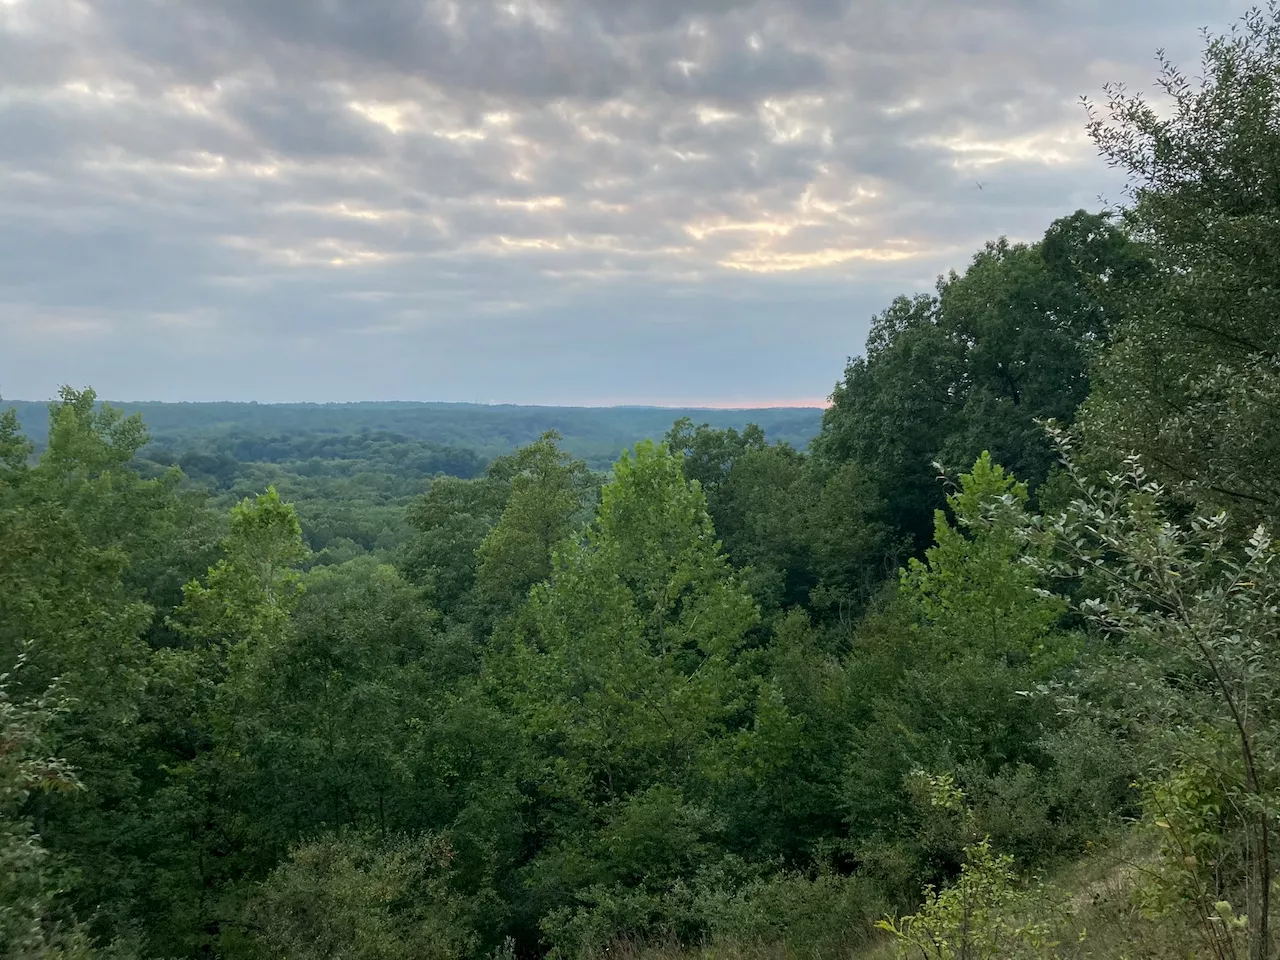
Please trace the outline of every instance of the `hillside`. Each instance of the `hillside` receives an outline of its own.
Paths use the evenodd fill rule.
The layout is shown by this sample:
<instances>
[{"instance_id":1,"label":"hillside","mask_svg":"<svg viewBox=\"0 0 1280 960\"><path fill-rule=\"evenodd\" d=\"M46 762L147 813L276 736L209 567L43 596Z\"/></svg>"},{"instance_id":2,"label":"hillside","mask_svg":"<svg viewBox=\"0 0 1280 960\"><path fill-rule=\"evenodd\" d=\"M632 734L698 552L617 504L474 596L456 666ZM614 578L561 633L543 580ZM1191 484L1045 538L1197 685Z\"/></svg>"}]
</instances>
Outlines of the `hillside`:
<instances>
[{"instance_id":1,"label":"hillside","mask_svg":"<svg viewBox=\"0 0 1280 960\"><path fill-rule=\"evenodd\" d=\"M142 414L156 445L182 449L199 445L217 445L225 438L295 438L303 436L347 436L378 432L409 440L469 449L486 460L535 441L549 429L561 433L564 448L598 469L606 469L622 451L642 439L658 439L682 416L721 429L758 423L770 438L803 449L821 427L821 408L767 408L734 410L650 407L556 407L446 403L386 403L296 404L112 402L127 414ZM15 407L25 431L39 447L45 440L47 403L8 400L5 405Z\"/></svg>"}]
</instances>

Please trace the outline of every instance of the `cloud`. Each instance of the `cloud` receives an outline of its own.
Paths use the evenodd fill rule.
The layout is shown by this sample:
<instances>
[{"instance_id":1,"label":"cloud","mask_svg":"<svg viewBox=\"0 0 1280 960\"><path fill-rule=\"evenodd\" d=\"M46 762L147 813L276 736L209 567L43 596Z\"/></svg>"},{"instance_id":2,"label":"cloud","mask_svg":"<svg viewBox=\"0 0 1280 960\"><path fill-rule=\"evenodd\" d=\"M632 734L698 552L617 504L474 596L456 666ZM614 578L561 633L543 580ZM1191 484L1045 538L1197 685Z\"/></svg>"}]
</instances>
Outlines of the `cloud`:
<instances>
[{"instance_id":1,"label":"cloud","mask_svg":"<svg viewBox=\"0 0 1280 960\"><path fill-rule=\"evenodd\" d=\"M552 402L743 402L824 396L863 339L869 318L896 293L922 288L995 235L1032 239L1055 217L1120 191L1084 136L1078 99L1113 79L1148 85L1160 45L1185 62L1197 56L1199 26L1224 27L1245 8L1228 0L1172 0L1151 11L1102 0L647 0L203 0L0 0L0 389L13 396L48 396L59 382L91 383L112 397L307 399L400 398Z\"/></svg>"}]
</instances>

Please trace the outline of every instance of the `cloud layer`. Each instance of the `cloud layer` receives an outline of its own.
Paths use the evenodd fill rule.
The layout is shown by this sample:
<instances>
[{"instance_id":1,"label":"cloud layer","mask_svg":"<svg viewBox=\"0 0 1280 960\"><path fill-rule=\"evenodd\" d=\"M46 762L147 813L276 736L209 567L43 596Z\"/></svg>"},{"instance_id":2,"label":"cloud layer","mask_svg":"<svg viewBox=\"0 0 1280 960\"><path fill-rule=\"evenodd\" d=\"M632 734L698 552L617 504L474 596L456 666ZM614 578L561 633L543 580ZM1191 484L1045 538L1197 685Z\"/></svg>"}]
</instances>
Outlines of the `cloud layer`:
<instances>
[{"instance_id":1,"label":"cloud layer","mask_svg":"<svg viewBox=\"0 0 1280 960\"><path fill-rule=\"evenodd\" d=\"M1079 97L1114 79L1149 85L1156 47L1193 62L1201 26L1223 27L1243 11L1244 2L1165 0L1158 6L1086 0L321 0L0 0L0 390L13 397L47 397L60 382L89 383L116 399L434 399L566 403L771 403L821 400L865 335L868 318L894 294L923 286L994 235L1033 238L1056 216L1120 191L1083 136Z\"/></svg>"}]
</instances>

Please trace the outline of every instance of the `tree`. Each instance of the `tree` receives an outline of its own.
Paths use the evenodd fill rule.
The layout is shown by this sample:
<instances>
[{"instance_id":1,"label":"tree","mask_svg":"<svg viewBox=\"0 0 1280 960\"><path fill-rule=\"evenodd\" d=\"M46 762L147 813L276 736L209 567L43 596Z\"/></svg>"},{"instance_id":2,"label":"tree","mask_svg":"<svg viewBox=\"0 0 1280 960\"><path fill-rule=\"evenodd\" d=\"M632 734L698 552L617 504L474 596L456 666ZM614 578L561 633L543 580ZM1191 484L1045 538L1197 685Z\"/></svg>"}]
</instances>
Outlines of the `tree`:
<instances>
[{"instance_id":1,"label":"tree","mask_svg":"<svg viewBox=\"0 0 1280 960\"><path fill-rule=\"evenodd\" d=\"M926 659L942 667L959 657L973 654L1012 665L1030 664L1043 676L1063 661L1063 637L1055 631L1067 608L1063 600L1040 592L1040 579L1032 568L1018 562L1023 556L1024 544L1014 523L1004 517L993 520L985 508L994 501L1006 503L1011 511L1025 510L1029 497L1027 485L1016 481L984 451L970 473L961 476L959 490L946 498L956 522L954 527L942 511L935 512L935 544L925 551L925 559L911 559L901 581L922 615L921 632L931 647Z\"/></svg>"},{"instance_id":2,"label":"tree","mask_svg":"<svg viewBox=\"0 0 1280 960\"><path fill-rule=\"evenodd\" d=\"M52 720L71 705L55 686L34 699L14 700L16 674L25 666L25 657L21 655L14 671L0 674L0 956L29 958L86 958L94 956L84 930L75 925L58 924L52 903L57 887L48 859L48 854L27 815L28 800L39 791L79 792L84 788L67 762L50 754L47 743Z\"/></svg>"},{"instance_id":3,"label":"tree","mask_svg":"<svg viewBox=\"0 0 1280 960\"><path fill-rule=\"evenodd\" d=\"M884 873L885 886L909 896L923 879L938 882L959 866L963 846L950 835L934 836L910 799L907 779L915 768L956 774L980 808L1019 776L1033 778L1024 798L1032 808L1023 816L1006 818L1001 843L1020 855L1050 857L1059 839L1070 843L1070 829L1054 830L1048 803L1036 802L1048 793L1054 759L1042 744L1054 721L1049 705L1021 694L1050 679L1071 662L1076 643L1060 626L1067 605L1043 590L1046 579L1021 561L1027 548L1019 518L1026 509L1029 491L984 453L946 499L953 520L940 510L935 514L935 544L902 571L898 593L881 612L866 619L856 634L848 669L855 699L865 701L870 711L850 751L845 805L855 841L866 860ZM1005 504L1005 514L992 516L993 503Z\"/></svg>"},{"instance_id":4,"label":"tree","mask_svg":"<svg viewBox=\"0 0 1280 960\"><path fill-rule=\"evenodd\" d=\"M901 297L873 321L865 356L851 361L835 391L813 450L827 464L856 462L877 482L880 494L893 508L895 525L922 547L927 543L932 512L941 505L935 461L950 467L970 465L985 448L1033 488L1046 478L1054 457L1035 420L1050 416L1069 423L1089 390L1088 367L1091 349L1107 340L1114 309L1111 280L1143 271L1141 256L1106 215L1080 212L1055 221L1037 244L988 243L964 272L939 279L935 296Z\"/></svg>"},{"instance_id":5,"label":"tree","mask_svg":"<svg viewBox=\"0 0 1280 960\"><path fill-rule=\"evenodd\" d=\"M199 648L229 650L272 642L284 630L302 592L297 568L308 555L296 509L282 501L273 486L253 500L247 498L232 508L229 532L222 545L225 556L207 571L204 584L194 579L184 586L184 604L177 617L183 637Z\"/></svg>"},{"instance_id":6,"label":"tree","mask_svg":"<svg viewBox=\"0 0 1280 960\"><path fill-rule=\"evenodd\" d=\"M614 481L604 488L598 515L583 544L567 542L558 553L552 578L530 595L529 632L520 641L517 703L533 736L558 744L561 788L567 797L603 799L625 795L658 775L681 777L741 704L734 680L734 655L757 614L749 596L736 584L718 548L702 494L682 477L678 459L649 443L617 462Z\"/></svg>"},{"instance_id":7,"label":"tree","mask_svg":"<svg viewBox=\"0 0 1280 960\"><path fill-rule=\"evenodd\" d=\"M972 839L964 845L964 862L954 883L942 889L926 885L924 902L917 913L877 924L894 936L900 960L919 957L925 960L962 960L966 958L995 957L1028 960L1057 956L1058 939L1069 921L1069 909L1060 894L1041 885L1030 889L1018 878L1012 857L994 852L989 838ZM972 809L968 809L964 795L949 778L918 775L932 805L950 812L964 823L965 832L972 834L976 830Z\"/></svg>"},{"instance_id":8,"label":"tree","mask_svg":"<svg viewBox=\"0 0 1280 960\"><path fill-rule=\"evenodd\" d=\"M848 626L876 588L896 569L900 549L885 520L885 505L864 470L853 462L825 469L786 444L767 444L759 428L750 424L740 436L734 429L716 430L705 424L694 429L691 419L678 420L666 437L667 447L683 455L686 475L699 483L707 498L707 507L727 556L762 607L767 621L791 607L805 606Z\"/></svg>"},{"instance_id":9,"label":"tree","mask_svg":"<svg viewBox=\"0 0 1280 960\"><path fill-rule=\"evenodd\" d=\"M499 613L511 611L522 602L531 587L549 577L552 569L552 550L567 538L581 521L597 489L584 462L571 457L556 446L560 436L553 431L544 434L539 441L514 453L502 467L510 491L500 517L477 549L476 591L481 600Z\"/></svg>"},{"instance_id":10,"label":"tree","mask_svg":"<svg viewBox=\"0 0 1280 960\"><path fill-rule=\"evenodd\" d=\"M424 587L433 606L449 617L464 621L471 616L478 558L476 552L502 514L509 490L508 482L490 474L472 481L443 476L434 480L427 492L412 505L408 513L408 522L415 532L406 549L403 568L410 581Z\"/></svg>"},{"instance_id":11,"label":"tree","mask_svg":"<svg viewBox=\"0 0 1280 960\"><path fill-rule=\"evenodd\" d=\"M1085 579L1080 609L1099 629L1117 637L1144 665L1142 684L1131 684L1130 698L1147 686L1147 723L1139 727L1149 738L1149 812L1173 834L1168 848L1184 880L1179 893L1201 919L1221 914L1218 902L1247 898L1247 939L1250 958L1271 957L1270 904L1276 853L1274 822L1280 794L1280 754L1274 732L1280 719L1280 683L1273 652L1280 639L1280 550L1262 525L1238 542L1224 512L1175 523L1169 489L1149 475L1136 456L1128 459L1122 472L1095 483L1077 466L1069 436L1054 433L1076 495L1063 511L1023 525L1028 562L1044 576ZM1239 852L1234 862L1188 855L1204 826ZM1222 936L1232 937L1231 927L1202 926L1207 948L1217 955L1229 955Z\"/></svg>"},{"instance_id":12,"label":"tree","mask_svg":"<svg viewBox=\"0 0 1280 960\"><path fill-rule=\"evenodd\" d=\"M508 660L495 660L496 680L530 741L533 767L528 776L539 784L540 853L529 866L530 880L542 901L541 914L591 887L630 887L642 876L625 867L627 853L610 846L610 823L634 822L642 805L657 804L705 830L713 828L703 807L709 787L733 754L752 709L753 687L739 665L739 652L758 615L751 598L735 580L719 550L701 491L683 478L679 460L663 448L645 442L616 463L613 482L604 488L597 516L583 541L566 541L557 552L552 577L532 591ZM651 866L666 857L682 858L674 833L654 834Z\"/></svg>"},{"instance_id":13,"label":"tree","mask_svg":"<svg viewBox=\"0 0 1280 960\"><path fill-rule=\"evenodd\" d=\"M0 668L8 671L25 649L31 652L14 688L14 698L37 698L56 678L70 705L51 721L47 736L52 749L77 770L88 791L74 802L60 793L37 793L28 800L28 811L47 849L69 867L63 902L95 920L95 932L109 940L129 923L135 906L127 896L145 873L145 845L139 842L137 808L141 782L147 775L144 746L148 732L141 716L150 673L149 637L155 616L147 580L134 565L170 532L178 509L177 474L143 481L130 466L147 437L141 422L97 402L93 392L64 388L49 409L48 445L34 464L11 415L0 428Z\"/></svg>"},{"instance_id":14,"label":"tree","mask_svg":"<svg viewBox=\"0 0 1280 960\"><path fill-rule=\"evenodd\" d=\"M1210 513L1223 505L1244 524L1275 516L1280 499L1280 328L1274 320L1280 307L1280 96L1280 7L1271 2L1265 11L1254 8L1227 36L1206 36L1202 80L1195 84L1163 57L1158 84L1172 102L1168 116L1121 86L1108 86L1106 108L1090 105L1089 130L1102 156L1128 175L1131 204L1124 214L1125 225L1155 264L1154 275L1126 285L1126 309L1097 373L1098 388L1088 405L1088 435L1093 446L1110 452L1111 468L1135 451L1162 479L1185 485Z\"/></svg>"},{"instance_id":15,"label":"tree","mask_svg":"<svg viewBox=\"0 0 1280 960\"><path fill-rule=\"evenodd\" d=\"M710 502L718 488L728 480L735 461L748 451L768 449L764 432L756 423L747 424L741 433L733 428L718 430L707 424L695 425L690 417L677 419L663 440L668 448L684 457L683 471L687 478L698 483Z\"/></svg>"},{"instance_id":16,"label":"tree","mask_svg":"<svg viewBox=\"0 0 1280 960\"><path fill-rule=\"evenodd\" d=\"M161 922L152 924L158 946L212 956L235 910L233 880L251 873L259 858L250 845L244 809L253 773L245 755L246 727L253 715L246 709L258 662L288 639L291 617L302 591L297 565L308 556L296 511L271 488L256 498L247 498L232 508L228 533L222 544L224 556L208 569L203 582L192 580L183 587L184 603L174 614L174 627L184 646L158 653L146 708L162 734L156 747L163 775L147 807L147 829L155 838L146 884Z\"/></svg>"},{"instance_id":17,"label":"tree","mask_svg":"<svg viewBox=\"0 0 1280 960\"><path fill-rule=\"evenodd\" d=\"M255 845L264 861L271 862L298 839L325 830L352 828L382 835L442 824L439 820L455 811L428 770L418 770L410 754L418 720L446 709L448 693L479 667L476 651L439 628L439 615L422 602L421 591L405 582L393 567L364 558L338 567L316 568L302 582L307 586L289 630L252 653L247 668L234 676L237 737L247 768L243 802L251 812Z\"/></svg>"},{"instance_id":18,"label":"tree","mask_svg":"<svg viewBox=\"0 0 1280 960\"><path fill-rule=\"evenodd\" d=\"M449 887L451 851L445 839L429 836L406 837L383 841L356 834L330 835L297 847L256 892L246 912L254 938L272 957L294 960L328 957L350 960L460 960L473 955L476 938L467 925L466 906Z\"/></svg>"}]
</instances>

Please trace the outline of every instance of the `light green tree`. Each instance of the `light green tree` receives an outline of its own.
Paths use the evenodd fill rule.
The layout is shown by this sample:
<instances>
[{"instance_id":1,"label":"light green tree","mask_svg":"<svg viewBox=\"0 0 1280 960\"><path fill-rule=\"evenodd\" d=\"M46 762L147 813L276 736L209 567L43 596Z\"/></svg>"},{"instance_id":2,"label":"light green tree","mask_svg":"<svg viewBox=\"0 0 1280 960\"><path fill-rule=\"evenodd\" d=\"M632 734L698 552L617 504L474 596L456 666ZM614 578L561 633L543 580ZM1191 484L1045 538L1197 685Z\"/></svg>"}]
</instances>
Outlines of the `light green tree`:
<instances>
[{"instance_id":1,"label":"light green tree","mask_svg":"<svg viewBox=\"0 0 1280 960\"><path fill-rule=\"evenodd\" d=\"M184 646L156 653L149 708L166 726L169 754L163 762L164 777L149 805L149 827L159 835L148 884L155 890L164 948L190 951L214 952L229 920L236 913L234 880L251 872L256 860L244 816L253 771L245 752L257 666L266 651L285 642L302 588L296 567L307 555L296 511L271 488L255 498L248 498L233 507L222 556L202 578L184 585L184 601L172 620Z\"/></svg>"},{"instance_id":2,"label":"light green tree","mask_svg":"<svg viewBox=\"0 0 1280 960\"><path fill-rule=\"evenodd\" d=\"M503 469L509 476L509 494L498 521L477 549L476 589L480 600L498 614L507 613L523 601L532 585L544 581L552 572L552 551L590 516L586 512L596 489L585 462L573 458L558 447L559 434L549 431L537 442L514 453Z\"/></svg>"},{"instance_id":3,"label":"light green tree","mask_svg":"<svg viewBox=\"0 0 1280 960\"><path fill-rule=\"evenodd\" d=\"M657 776L681 778L691 772L744 703L745 689L735 667L735 654L758 615L749 595L736 583L718 547L702 494L682 477L679 460L658 446L643 444L617 462L614 481L604 488L598 517L582 543L566 543L558 553L552 578L532 592L528 616L530 627L519 648L519 685L514 698L532 736L556 748L555 779L568 796L599 799L623 796Z\"/></svg>"},{"instance_id":4,"label":"light green tree","mask_svg":"<svg viewBox=\"0 0 1280 960\"><path fill-rule=\"evenodd\" d=\"M653 917L653 903L671 882L695 868L688 860L704 847L684 842L682 831L652 830L659 808L702 838L719 829L708 809L716 783L750 738L769 739L751 723L758 688L739 662L741 649L759 614L720 552L700 489L683 478L680 459L664 448L645 442L616 463L614 481L604 488L596 519L582 541L569 540L557 551L551 579L533 589L508 655L494 663L494 679L528 737L531 766L526 777L537 782L541 853L527 868L528 881L553 936L574 938L597 925L574 912L624 896L631 917ZM644 841L626 851L608 838L621 830L645 830Z\"/></svg>"},{"instance_id":5,"label":"light green tree","mask_svg":"<svg viewBox=\"0 0 1280 960\"><path fill-rule=\"evenodd\" d=\"M254 940L272 957L293 960L327 957L336 960L463 960L474 955L476 937L467 924L465 904L449 886L452 852L446 840L428 835L381 840L370 836L348 833L330 835L299 845L254 893L246 912Z\"/></svg>"}]
</instances>

